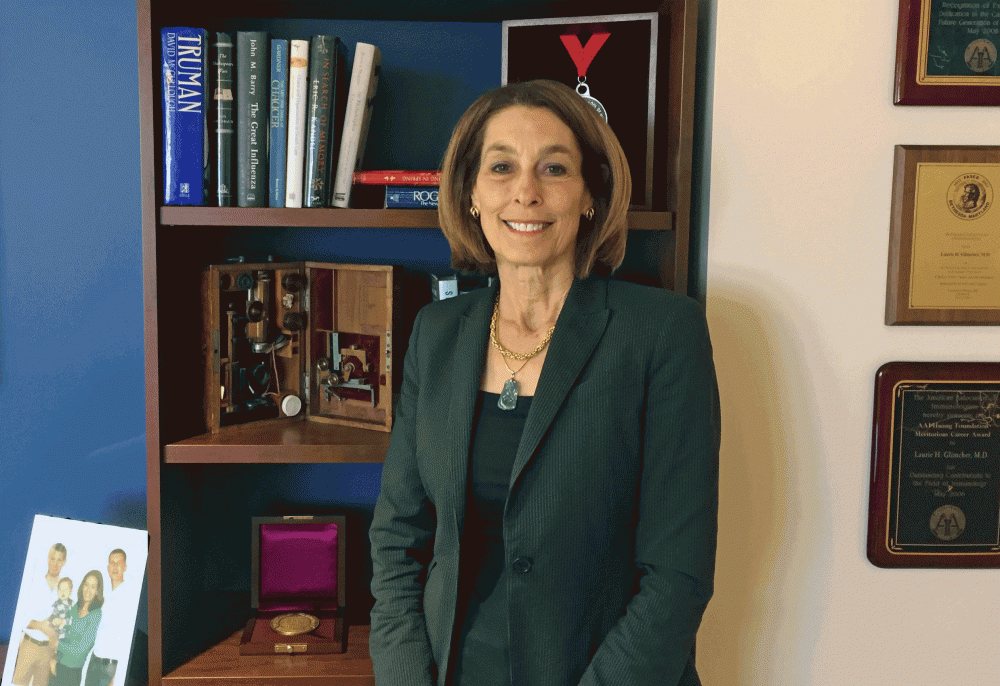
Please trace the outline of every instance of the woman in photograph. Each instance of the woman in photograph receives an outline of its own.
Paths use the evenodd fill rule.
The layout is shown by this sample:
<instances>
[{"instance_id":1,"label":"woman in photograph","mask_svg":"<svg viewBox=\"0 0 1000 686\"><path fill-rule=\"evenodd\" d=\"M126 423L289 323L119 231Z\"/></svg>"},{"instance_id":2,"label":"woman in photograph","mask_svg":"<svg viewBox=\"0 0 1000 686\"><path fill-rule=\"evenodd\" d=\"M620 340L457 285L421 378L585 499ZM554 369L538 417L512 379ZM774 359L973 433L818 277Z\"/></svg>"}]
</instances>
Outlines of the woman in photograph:
<instances>
[{"instance_id":1,"label":"woman in photograph","mask_svg":"<svg viewBox=\"0 0 1000 686\"><path fill-rule=\"evenodd\" d=\"M719 424L717 389L706 320L699 304L673 292L605 278L624 260L631 181L624 153L612 130L574 90L548 80L509 85L479 97L456 125L442 167L439 218L457 269L497 274L499 284L425 306L416 319L405 360L403 384L371 531L373 570L370 648L378 686L556 686L613 684L672 686L699 684L693 656L694 637L712 592L716 539Z\"/></svg>"},{"instance_id":2,"label":"woman in photograph","mask_svg":"<svg viewBox=\"0 0 1000 686\"><path fill-rule=\"evenodd\" d=\"M85 575L78 588L78 599L68 614L72 621L66 625L64 638L59 640L57 651L57 658L53 658L52 671L48 686L77 686L81 685L83 668L87 657L93 647L102 615L101 608L104 602L103 579L101 572L93 569Z\"/></svg>"}]
</instances>

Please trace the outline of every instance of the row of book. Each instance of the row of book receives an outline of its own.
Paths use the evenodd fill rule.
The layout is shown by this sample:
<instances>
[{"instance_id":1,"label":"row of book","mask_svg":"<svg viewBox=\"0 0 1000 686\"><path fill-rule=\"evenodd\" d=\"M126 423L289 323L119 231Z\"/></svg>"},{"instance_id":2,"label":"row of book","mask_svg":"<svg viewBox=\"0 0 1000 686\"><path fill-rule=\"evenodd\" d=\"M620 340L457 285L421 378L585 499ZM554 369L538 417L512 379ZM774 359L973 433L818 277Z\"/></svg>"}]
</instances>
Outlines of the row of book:
<instances>
[{"instance_id":1,"label":"row of book","mask_svg":"<svg viewBox=\"0 0 1000 686\"><path fill-rule=\"evenodd\" d=\"M209 33L203 28L172 27L161 30L163 103L164 203L170 205L205 205L253 207L350 207L352 188L356 183L378 186L385 207L435 207L439 172L360 171L380 72L381 53L375 45L357 42L349 70L346 45L336 36L317 35L308 40L273 39L264 31L239 31L233 36L223 32Z\"/></svg>"}]
</instances>

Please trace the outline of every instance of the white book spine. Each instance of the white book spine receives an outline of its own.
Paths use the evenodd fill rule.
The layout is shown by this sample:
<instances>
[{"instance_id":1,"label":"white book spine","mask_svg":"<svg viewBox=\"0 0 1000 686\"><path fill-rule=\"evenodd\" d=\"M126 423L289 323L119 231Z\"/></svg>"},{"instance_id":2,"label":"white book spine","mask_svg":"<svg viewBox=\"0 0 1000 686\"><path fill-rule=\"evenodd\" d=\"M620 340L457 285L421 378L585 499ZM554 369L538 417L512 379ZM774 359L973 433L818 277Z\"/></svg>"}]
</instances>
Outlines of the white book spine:
<instances>
[{"instance_id":1,"label":"white book spine","mask_svg":"<svg viewBox=\"0 0 1000 686\"><path fill-rule=\"evenodd\" d=\"M333 206L345 208L349 206L354 172L360 169L365 147L374 99L377 88L381 59L380 51L373 45L359 42L356 47L346 109L345 119L333 191L334 193Z\"/></svg>"},{"instance_id":2,"label":"white book spine","mask_svg":"<svg viewBox=\"0 0 1000 686\"><path fill-rule=\"evenodd\" d=\"M290 63L288 74L289 86L287 149L286 188L285 207L301 208L303 203L303 175L305 151L307 95L308 91L308 66L309 40L291 40L289 53Z\"/></svg>"}]
</instances>

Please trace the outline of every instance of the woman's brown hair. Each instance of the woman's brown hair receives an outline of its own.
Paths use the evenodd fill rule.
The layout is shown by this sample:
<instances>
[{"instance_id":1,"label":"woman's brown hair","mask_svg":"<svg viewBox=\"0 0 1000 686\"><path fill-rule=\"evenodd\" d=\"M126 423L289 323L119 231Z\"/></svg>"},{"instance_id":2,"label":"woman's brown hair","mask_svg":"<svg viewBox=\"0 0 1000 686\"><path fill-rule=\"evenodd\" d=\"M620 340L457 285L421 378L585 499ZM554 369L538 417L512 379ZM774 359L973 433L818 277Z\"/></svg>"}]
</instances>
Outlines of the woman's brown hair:
<instances>
[{"instance_id":1,"label":"woman's brown hair","mask_svg":"<svg viewBox=\"0 0 1000 686\"><path fill-rule=\"evenodd\" d=\"M97 587L95 596L88 607L88 611L92 611L98 609L103 606L105 599L103 589L103 577L100 571L96 570L90 570L83 578L78 588L78 600L77 605L83 606L83 588L88 577L95 577Z\"/></svg>"},{"instance_id":2,"label":"woman's brown hair","mask_svg":"<svg viewBox=\"0 0 1000 686\"><path fill-rule=\"evenodd\" d=\"M495 255L486 240L478 220L471 215L471 195L479 170L486 125L495 114L511 106L539 107L553 112L573 131L582 154L582 171L585 183L594 201L594 216L592 221L582 217L576 244L575 275L583 279L594 270L609 273L618 267L624 258L627 233L627 211L632 188L628 164L619 142L607 123L571 88L555 81L536 80L512 84L487 92L473 103L455 126L442 165L442 176L439 191L439 219L442 230L451 247L453 267L460 270L491 273L496 271Z\"/></svg>"}]
</instances>

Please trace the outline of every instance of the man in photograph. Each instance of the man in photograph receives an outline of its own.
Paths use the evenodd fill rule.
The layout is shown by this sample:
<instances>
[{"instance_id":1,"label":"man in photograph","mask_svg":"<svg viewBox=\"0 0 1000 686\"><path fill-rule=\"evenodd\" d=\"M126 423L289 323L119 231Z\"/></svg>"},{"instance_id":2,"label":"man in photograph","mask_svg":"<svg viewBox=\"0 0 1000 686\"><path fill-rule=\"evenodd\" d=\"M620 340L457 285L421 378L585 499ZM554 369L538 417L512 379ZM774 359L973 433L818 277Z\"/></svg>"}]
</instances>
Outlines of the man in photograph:
<instances>
[{"instance_id":1,"label":"man in photograph","mask_svg":"<svg viewBox=\"0 0 1000 686\"><path fill-rule=\"evenodd\" d=\"M67 555L66 548L62 543L56 543L48 549L46 574L33 580L28 591L28 605L36 618L29 621L18 644L13 681L14 686L47 686L49 676L50 662L58 635L57 631L47 619L52 613L53 604L58 600L58 588L62 568L65 564Z\"/></svg>"},{"instance_id":2,"label":"man in photograph","mask_svg":"<svg viewBox=\"0 0 1000 686\"><path fill-rule=\"evenodd\" d=\"M86 675L85 686L114 686L118 664L125 664L130 649L134 632L133 606L129 602L129 590L132 586L125 583L124 576L127 566L127 557L125 551L119 548L110 552L108 559L108 576L111 584L105 590L102 621L99 627Z\"/></svg>"}]
</instances>

